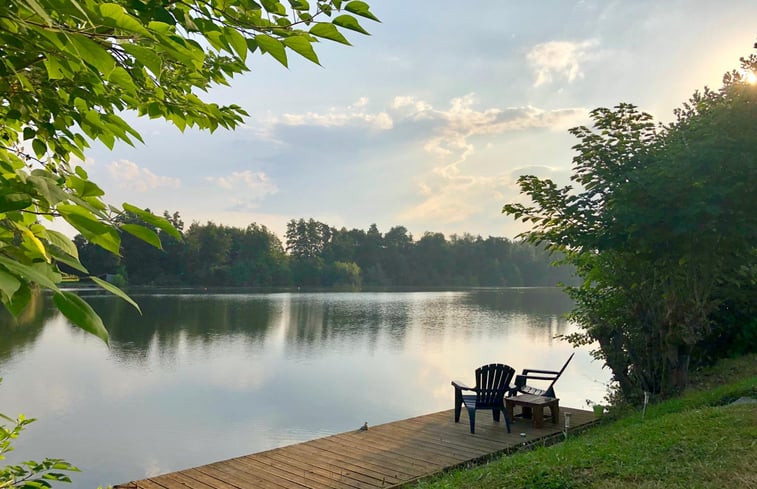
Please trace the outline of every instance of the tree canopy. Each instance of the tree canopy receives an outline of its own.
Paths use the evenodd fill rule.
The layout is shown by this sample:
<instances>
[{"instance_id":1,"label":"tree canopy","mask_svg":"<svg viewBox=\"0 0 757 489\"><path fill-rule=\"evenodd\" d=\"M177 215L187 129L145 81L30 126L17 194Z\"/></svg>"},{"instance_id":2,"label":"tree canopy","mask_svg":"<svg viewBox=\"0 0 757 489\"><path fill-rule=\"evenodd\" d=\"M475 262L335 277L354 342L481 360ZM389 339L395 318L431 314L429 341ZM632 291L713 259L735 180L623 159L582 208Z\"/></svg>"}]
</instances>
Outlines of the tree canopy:
<instances>
[{"instance_id":1,"label":"tree canopy","mask_svg":"<svg viewBox=\"0 0 757 489\"><path fill-rule=\"evenodd\" d=\"M254 223L242 229L209 222L205 224L193 223L185 230L179 214L164 214L182 234L183 239L179 240L131 215L124 216L125 222L136 223L153 229L160 237L164 250L155 249L129 234L123 237L120 258L110 254L78 235L75 240L82 263L95 275L110 275L117 282L133 285L249 287L344 287L354 289L364 286L448 287L453 286L553 286L560 282L574 282L573 267L551 267L549 255L543 247L493 236L453 235L447 238L441 233L425 233L416 241L404 226L395 226L383 234L374 223L367 229L339 229L313 219L290 220L284 243L266 227Z\"/></svg>"},{"instance_id":2,"label":"tree canopy","mask_svg":"<svg viewBox=\"0 0 757 489\"><path fill-rule=\"evenodd\" d=\"M310 3L306 0L290 0L285 4L275 0L112 0L8 0L0 3L0 299L9 311L18 315L28 304L33 286L53 290L55 304L72 322L107 341L107 332L96 313L77 295L59 289L62 278L58 265L62 263L86 274L73 241L48 227L51 220L62 217L90 243L119 256L123 234L131 235L151 245L162 246L156 229L177 239L181 236L168 220L126 203L116 207L106 203L103 191L76 161L85 159L85 150L93 140L112 148L117 141L133 144L143 140L121 115L128 110L143 116L168 120L181 130L190 127L211 130L236 127L247 113L237 105L220 106L206 101L199 95L215 85L227 85L232 77L246 71L254 53L271 56L286 67L291 52L319 64L313 44L322 39L348 44L344 29L367 35L358 18L378 20L363 1L324 0ZM124 292L93 276L97 284L131 302ZM120 218L127 211L148 226Z\"/></svg>"},{"instance_id":3,"label":"tree canopy","mask_svg":"<svg viewBox=\"0 0 757 489\"><path fill-rule=\"evenodd\" d=\"M532 242L547 242L552 249L566 252L567 260L575 265L584 283L568 290L577 302L572 315L585 331L569 338L576 344L599 342L598 356L606 361L626 398L638 397L642 391L667 394L686 386L690 359L706 350L716 337L727 334L735 342L757 335L753 301L757 279L757 200L753 199L757 175L757 87L745 74L757 71L757 55L742 60L742 70L725 74L722 89L698 92L675 113L677 119L669 125L655 125L651 117L630 104L621 104L612 109L600 108L591 112L594 128L578 127L570 131L579 139L573 163L575 187L559 187L550 180L525 175L518 180L522 191L530 197L534 205L507 204L502 211L534 225L524 236ZM723 324L716 314L723 306L731 308L730 320Z\"/></svg>"}]
</instances>

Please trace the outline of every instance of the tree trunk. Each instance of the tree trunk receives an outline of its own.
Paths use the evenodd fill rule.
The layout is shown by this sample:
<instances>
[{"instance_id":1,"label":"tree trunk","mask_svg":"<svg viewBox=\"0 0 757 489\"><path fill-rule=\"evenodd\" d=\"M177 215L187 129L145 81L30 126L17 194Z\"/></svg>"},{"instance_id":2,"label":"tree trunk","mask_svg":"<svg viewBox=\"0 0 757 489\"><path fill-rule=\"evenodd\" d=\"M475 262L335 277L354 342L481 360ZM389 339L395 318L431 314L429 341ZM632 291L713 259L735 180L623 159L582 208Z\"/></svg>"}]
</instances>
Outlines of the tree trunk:
<instances>
[{"instance_id":1,"label":"tree trunk","mask_svg":"<svg viewBox=\"0 0 757 489\"><path fill-rule=\"evenodd\" d=\"M689 367L692 349L690 345L685 344L669 345L667 357L668 362L666 387L663 391L664 396L680 392L688 385L689 375Z\"/></svg>"}]
</instances>

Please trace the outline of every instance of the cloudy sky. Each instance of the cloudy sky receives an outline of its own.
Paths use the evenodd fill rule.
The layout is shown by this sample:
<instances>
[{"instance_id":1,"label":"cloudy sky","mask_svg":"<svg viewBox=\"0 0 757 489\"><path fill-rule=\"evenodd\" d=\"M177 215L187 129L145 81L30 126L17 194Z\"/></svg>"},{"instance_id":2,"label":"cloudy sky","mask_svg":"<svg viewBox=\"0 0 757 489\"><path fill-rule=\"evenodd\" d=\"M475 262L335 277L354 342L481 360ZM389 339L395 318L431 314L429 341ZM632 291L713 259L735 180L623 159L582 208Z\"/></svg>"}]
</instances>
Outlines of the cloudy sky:
<instances>
[{"instance_id":1,"label":"cloudy sky","mask_svg":"<svg viewBox=\"0 0 757 489\"><path fill-rule=\"evenodd\" d=\"M122 144L111 151L95 145L88 154L87 170L113 203L128 202L157 211L179 211L187 224L195 220L242 226L257 221L281 235L289 218L312 217L336 226L367 228L373 222L384 232L394 225L404 225L418 238L425 230L513 237L524 228L499 212L503 204L519 199L516 177L525 172L567 183L574 141L566 129L584 122L590 109L631 101L664 122L672 119L672 110L703 85L717 87L724 72L738 66L738 57L750 54L757 37L757 4L754 0L710 1L514 1L376 0L369 3L382 24L364 23L373 36L349 35L353 48L324 42L317 46L322 68L291 54L289 70L267 57L251 56L252 72L209 94L211 101L241 104L251 115L237 131L209 134L191 130L184 133L160 121L130 118L146 141L134 149Z\"/></svg>"}]
</instances>

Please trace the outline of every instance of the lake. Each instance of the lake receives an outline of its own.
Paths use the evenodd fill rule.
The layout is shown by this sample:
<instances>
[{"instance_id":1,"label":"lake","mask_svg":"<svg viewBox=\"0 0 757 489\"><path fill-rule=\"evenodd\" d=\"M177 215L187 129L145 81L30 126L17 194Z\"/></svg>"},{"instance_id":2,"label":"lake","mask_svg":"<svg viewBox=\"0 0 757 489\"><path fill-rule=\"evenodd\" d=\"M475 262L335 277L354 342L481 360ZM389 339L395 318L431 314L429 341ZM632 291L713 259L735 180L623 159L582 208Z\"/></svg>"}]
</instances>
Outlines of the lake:
<instances>
[{"instance_id":1,"label":"lake","mask_svg":"<svg viewBox=\"0 0 757 489\"><path fill-rule=\"evenodd\" d=\"M576 331L562 316L572 303L560 290L548 288L497 289L443 291L267 293L164 290L131 292L144 311L142 317L121 299L82 291L112 332L110 349L98 339L72 327L45 298L39 297L17 325L7 319L0 321L0 412L13 416L22 413L39 419L22 434L7 462L60 456L84 470L74 475L74 487L92 487L128 481L358 428L366 421L371 425L453 408L452 378L472 383L475 368L486 363L506 363L516 368L559 369L573 348L554 336ZM555 388L562 405L586 409L585 400L602 401L610 373L590 357L588 349L580 349Z\"/></svg>"}]
</instances>

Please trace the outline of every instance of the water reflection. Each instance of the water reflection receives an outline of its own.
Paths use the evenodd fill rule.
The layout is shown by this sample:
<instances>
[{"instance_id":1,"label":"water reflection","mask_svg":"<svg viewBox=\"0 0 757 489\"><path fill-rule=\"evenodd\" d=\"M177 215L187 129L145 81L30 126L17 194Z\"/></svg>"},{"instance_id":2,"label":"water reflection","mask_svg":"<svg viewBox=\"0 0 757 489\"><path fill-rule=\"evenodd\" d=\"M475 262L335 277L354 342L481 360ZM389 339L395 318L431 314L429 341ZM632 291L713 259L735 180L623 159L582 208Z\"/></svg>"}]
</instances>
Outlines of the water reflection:
<instances>
[{"instance_id":1,"label":"water reflection","mask_svg":"<svg viewBox=\"0 0 757 489\"><path fill-rule=\"evenodd\" d=\"M4 308L0 308L0 366L12 360L14 356L18 355L35 344L48 320L57 314L57 310L52 307L40 292L34 292L31 297L30 304L18 317L14 318Z\"/></svg>"},{"instance_id":2,"label":"water reflection","mask_svg":"<svg viewBox=\"0 0 757 489\"><path fill-rule=\"evenodd\" d=\"M118 482L270 448L357 427L367 420L371 425L452 407L450 379L468 380L476 366L490 362L505 362L517 368L558 368L571 351L570 345L552 340L554 335L569 332L571 327L561 316L571 307L568 299L555 289L478 289L447 292L286 293L265 294L145 291L135 295L144 313L140 315L124 302L108 296L90 295L86 298L101 315L111 332L111 348L70 326L51 306L48 298L40 298L23 324L0 320L0 376L7 378L0 390L0 412L25 413L40 418L14 454L15 459L63 456L85 469L76 479L78 488ZM606 376L584 351L573 360L558 389L562 404L580 406L588 396L599 401Z\"/></svg>"}]
</instances>

